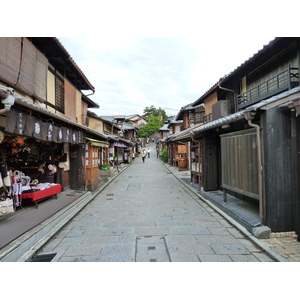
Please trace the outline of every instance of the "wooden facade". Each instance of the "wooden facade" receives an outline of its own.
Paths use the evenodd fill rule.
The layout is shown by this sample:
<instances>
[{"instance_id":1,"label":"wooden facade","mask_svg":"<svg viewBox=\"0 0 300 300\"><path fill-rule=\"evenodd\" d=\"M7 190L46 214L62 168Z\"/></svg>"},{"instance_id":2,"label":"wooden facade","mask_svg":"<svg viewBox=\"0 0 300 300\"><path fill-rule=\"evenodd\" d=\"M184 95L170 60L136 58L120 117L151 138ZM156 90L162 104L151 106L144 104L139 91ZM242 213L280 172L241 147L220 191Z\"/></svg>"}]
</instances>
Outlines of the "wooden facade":
<instances>
[{"instance_id":1,"label":"wooden facade","mask_svg":"<svg viewBox=\"0 0 300 300\"><path fill-rule=\"evenodd\" d=\"M205 192L223 190L244 201L250 201L257 209L262 225L268 226L274 232L296 231L300 242L300 99L299 73L300 65L300 38L276 38L252 57L232 72L222 78L209 90L196 101L188 106L190 111L201 104L205 104L205 116L202 124L195 125L191 132L194 137L191 149L191 175L192 181L200 181L199 184ZM228 111L224 116L213 114L214 104L224 100L228 102ZM167 140L170 150L174 143L188 140L188 136L171 135ZM181 114L182 120L186 117ZM201 148L197 151L199 144Z\"/></svg>"},{"instance_id":2,"label":"wooden facade","mask_svg":"<svg viewBox=\"0 0 300 300\"><path fill-rule=\"evenodd\" d=\"M264 142L264 169L265 174L264 178L266 209L266 223L275 231L290 231L294 230L296 205L299 200L299 193L297 196L297 187L300 183L299 171L297 169L297 164L299 164L299 153L300 149L298 144L300 137L299 130L297 133L297 121L299 129L299 122L289 109L283 109L273 108L265 112L263 130Z\"/></svg>"},{"instance_id":3,"label":"wooden facade","mask_svg":"<svg viewBox=\"0 0 300 300\"><path fill-rule=\"evenodd\" d=\"M86 151L85 155L86 177L86 183L88 190L93 191L94 191L98 188L99 184L99 165L98 156L99 152L98 147L92 146L91 143L87 143L86 146L85 151Z\"/></svg>"},{"instance_id":4,"label":"wooden facade","mask_svg":"<svg viewBox=\"0 0 300 300\"><path fill-rule=\"evenodd\" d=\"M258 184L258 161L257 150L256 133L255 129L246 130L220 135L221 141L221 163L222 177L221 187L258 200L259 199Z\"/></svg>"}]
</instances>

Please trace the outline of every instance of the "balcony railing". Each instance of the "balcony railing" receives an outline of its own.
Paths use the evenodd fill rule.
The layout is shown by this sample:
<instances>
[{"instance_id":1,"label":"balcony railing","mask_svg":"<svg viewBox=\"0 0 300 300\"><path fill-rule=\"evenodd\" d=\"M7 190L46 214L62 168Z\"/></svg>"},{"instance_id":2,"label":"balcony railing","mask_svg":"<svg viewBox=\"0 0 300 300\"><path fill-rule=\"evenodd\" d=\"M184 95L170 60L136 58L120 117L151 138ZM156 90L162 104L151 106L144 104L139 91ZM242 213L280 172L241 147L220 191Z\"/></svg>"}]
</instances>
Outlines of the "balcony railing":
<instances>
[{"instance_id":1,"label":"balcony railing","mask_svg":"<svg viewBox=\"0 0 300 300\"><path fill-rule=\"evenodd\" d=\"M299 85L299 73L298 68L291 68L289 65L288 68L264 82L237 96L237 109L241 109L253 104L270 97L284 91L292 88L295 86Z\"/></svg>"}]
</instances>

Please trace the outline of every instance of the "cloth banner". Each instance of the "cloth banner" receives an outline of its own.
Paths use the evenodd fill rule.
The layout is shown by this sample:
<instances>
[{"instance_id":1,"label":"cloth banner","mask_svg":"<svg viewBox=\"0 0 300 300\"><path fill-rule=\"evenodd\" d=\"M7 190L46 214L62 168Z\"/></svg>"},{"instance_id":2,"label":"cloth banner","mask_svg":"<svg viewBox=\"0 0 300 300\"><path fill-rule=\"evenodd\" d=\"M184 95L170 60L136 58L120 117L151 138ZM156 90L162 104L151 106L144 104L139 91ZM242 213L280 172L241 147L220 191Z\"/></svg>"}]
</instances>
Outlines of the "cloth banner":
<instances>
[{"instance_id":1,"label":"cloth banner","mask_svg":"<svg viewBox=\"0 0 300 300\"><path fill-rule=\"evenodd\" d=\"M40 140L59 143L70 143L75 144L84 143L85 133L82 131L70 128L64 126L56 125L52 122L45 122L41 119L34 116L27 115L28 113L12 108L7 113L5 132L12 133L18 135L23 135L36 138Z\"/></svg>"}]
</instances>

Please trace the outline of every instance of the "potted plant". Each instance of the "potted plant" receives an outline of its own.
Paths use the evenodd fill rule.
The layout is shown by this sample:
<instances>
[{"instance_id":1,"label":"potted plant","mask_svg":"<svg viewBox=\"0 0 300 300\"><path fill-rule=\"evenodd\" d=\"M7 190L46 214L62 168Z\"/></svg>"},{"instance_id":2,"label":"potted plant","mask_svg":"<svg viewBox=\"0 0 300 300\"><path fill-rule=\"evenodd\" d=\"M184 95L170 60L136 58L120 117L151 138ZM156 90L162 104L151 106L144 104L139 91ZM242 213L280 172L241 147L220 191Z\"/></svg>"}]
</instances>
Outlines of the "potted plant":
<instances>
[{"instance_id":1,"label":"potted plant","mask_svg":"<svg viewBox=\"0 0 300 300\"><path fill-rule=\"evenodd\" d=\"M103 164L99 171L100 175L100 177L110 177L114 174L114 170L113 166L109 163L104 163L106 164Z\"/></svg>"}]
</instances>

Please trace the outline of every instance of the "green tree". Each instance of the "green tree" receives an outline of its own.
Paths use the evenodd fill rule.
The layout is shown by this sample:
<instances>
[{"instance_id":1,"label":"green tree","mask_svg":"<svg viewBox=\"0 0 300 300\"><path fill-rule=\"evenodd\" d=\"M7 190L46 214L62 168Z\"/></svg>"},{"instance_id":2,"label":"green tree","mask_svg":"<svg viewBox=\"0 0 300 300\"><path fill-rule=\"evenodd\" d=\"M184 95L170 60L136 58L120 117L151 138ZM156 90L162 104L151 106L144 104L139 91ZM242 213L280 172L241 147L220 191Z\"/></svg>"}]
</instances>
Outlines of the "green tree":
<instances>
[{"instance_id":1,"label":"green tree","mask_svg":"<svg viewBox=\"0 0 300 300\"><path fill-rule=\"evenodd\" d=\"M161 160L166 163L168 162L168 150L166 149L164 149L161 154Z\"/></svg>"},{"instance_id":2,"label":"green tree","mask_svg":"<svg viewBox=\"0 0 300 300\"><path fill-rule=\"evenodd\" d=\"M140 128L138 132L139 137L141 137L146 138L155 133L159 130L160 127L162 127L163 123L158 117L151 115L148 118L148 123Z\"/></svg>"},{"instance_id":3,"label":"green tree","mask_svg":"<svg viewBox=\"0 0 300 300\"><path fill-rule=\"evenodd\" d=\"M158 118L163 122L167 120L168 118L164 109L160 108L156 108L152 105L149 107L145 107L143 112L143 116L148 122L150 116L154 116Z\"/></svg>"}]
</instances>

